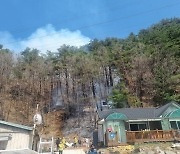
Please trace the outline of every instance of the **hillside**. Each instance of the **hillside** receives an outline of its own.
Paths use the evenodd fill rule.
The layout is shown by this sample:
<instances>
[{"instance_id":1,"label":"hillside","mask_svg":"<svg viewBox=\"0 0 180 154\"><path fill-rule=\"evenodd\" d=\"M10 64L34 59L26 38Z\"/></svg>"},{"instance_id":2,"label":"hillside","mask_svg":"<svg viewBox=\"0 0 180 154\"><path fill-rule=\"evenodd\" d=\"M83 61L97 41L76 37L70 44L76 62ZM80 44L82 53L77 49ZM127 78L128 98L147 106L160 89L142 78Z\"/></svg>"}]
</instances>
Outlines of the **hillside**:
<instances>
[{"instance_id":1,"label":"hillside","mask_svg":"<svg viewBox=\"0 0 180 154\"><path fill-rule=\"evenodd\" d=\"M92 112L84 112L86 108L94 109L96 106L96 102L107 100L113 101L115 107L124 107L126 105L132 107L158 106L172 100L180 103L180 59L180 18L162 20L160 23L153 25L147 29L141 31L136 35L131 33L127 39L112 38L108 38L104 40L99 40L95 39L85 46L78 48L70 46L61 46L56 53L48 51L46 55L42 55L39 50L27 48L17 57L14 52L0 46L0 118L4 120L27 125L32 126L33 124L32 118L35 113L36 105L40 105L39 111L43 116L43 124L39 129L40 134L47 136L58 136L67 133L72 126L77 127L81 127L76 123L86 123L89 116ZM87 128L87 131L91 131L93 128ZM78 133L79 129L72 133ZM82 125L83 129L86 129L84 125Z\"/></svg>"}]
</instances>

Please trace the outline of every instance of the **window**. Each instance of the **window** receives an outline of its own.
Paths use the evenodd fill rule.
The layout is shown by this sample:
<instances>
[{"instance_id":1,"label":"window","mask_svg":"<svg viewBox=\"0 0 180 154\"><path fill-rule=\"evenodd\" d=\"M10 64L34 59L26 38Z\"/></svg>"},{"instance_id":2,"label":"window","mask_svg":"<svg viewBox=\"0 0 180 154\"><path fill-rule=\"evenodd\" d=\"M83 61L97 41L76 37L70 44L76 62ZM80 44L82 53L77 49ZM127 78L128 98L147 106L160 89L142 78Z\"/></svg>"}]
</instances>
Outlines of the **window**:
<instances>
[{"instance_id":1,"label":"window","mask_svg":"<svg viewBox=\"0 0 180 154\"><path fill-rule=\"evenodd\" d=\"M139 131L147 129L147 125L145 123L143 124L130 124L130 127L131 131Z\"/></svg>"},{"instance_id":2,"label":"window","mask_svg":"<svg viewBox=\"0 0 180 154\"><path fill-rule=\"evenodd\" d=\"M143 130L147 129L147 128L146 124L139 124L139 130Z\"/></svg>"},{"instance_id":3,"label":"window","mask_svg":"<svg viewBox=\"0 0 180 154\"><path fill-rule=\"evenodd\" d=\"M171 128L176 130L179 129L180 129L180 121L170 121Z\"/></svg>"},{"instance_id":4,"label":"window","mask_svg":"<svg viewBox=\"0 0 180 154\"><path fill-rule=\"evenodd\" d=\"M162 130L162 128L161 121L149 121L149 129L152 130Z\"/></svg>"},{"instance_id":5,"label":"window","mask_svg":"<svg viewBox=\"0 0 180 154\"><path fill-rule=\"evenodd\" d=\"M178 128L180 129L180 121L177 121Z\"/></svg>"},{"instance_id":6,"label":"window","mask_svg":"<svg viewBox=\"0 0 180 154\"><path fill-rule=\"evenodd\" d=\"M130 124L130 127L131 131L138 131L138 124Z\"/></svg>"},{"instance_id":7,"label":"window","mask_svg":"<svg viewBox=\"0 0 180 154\"><path fill-rule=\"evenodd\" d=\"M174 129L178 129L176 122L177 121L171 121L170 124L171 124L171 128Z\"/></svg>"}]
</instances>

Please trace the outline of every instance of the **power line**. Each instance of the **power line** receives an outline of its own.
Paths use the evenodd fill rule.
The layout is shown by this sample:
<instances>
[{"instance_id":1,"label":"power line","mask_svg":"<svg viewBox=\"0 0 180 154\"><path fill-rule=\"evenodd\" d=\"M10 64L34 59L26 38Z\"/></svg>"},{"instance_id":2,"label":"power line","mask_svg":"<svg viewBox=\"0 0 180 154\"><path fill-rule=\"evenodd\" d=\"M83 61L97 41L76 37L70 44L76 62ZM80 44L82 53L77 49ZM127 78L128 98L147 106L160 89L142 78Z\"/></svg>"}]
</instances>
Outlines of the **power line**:
<instances>
[{"instance_id":1,"label":"power line","mask_svg":"<svg viewBox=\"0 0 180 154\"><path fill-rule=\"evenodd\" d=\"M83 26L76 29L80 30L96 26L100 25L105 24L111 23L116 21L130 18L144 14L150 13L157 10L162 10L162 9L174 6L180 4L180 3L176 3L174 4L168 5L154 9L153 9L146 11L140 12L133 15L132 15L121 17L114 19L101 22L96 23L89 25ZM27 40L25 41L32 40L39 38L43 38L48 36L52 36L56 34L55 32L54 34L46 35L42 36L29 39L25 39ZM9 42L5 44L4 43L4 47L6 45L13 44L18 42L22 42L20 41L12 41L14 42ZM77 30L75 29L71 31Z\"/></svg>"},{"instance_id":2,"label":"power line","mask_svg":"<svg viewBox=\"0 0 180 154\"><path fill-rule=\"evenodd\" d=\"M83 26L77 29L83 29L95 26L109 23L117 21L123 19L128 19L129 18L138 16L144 14L150 13L157 10L157 9L160 10L166 8L171 7L175 5L180 4L180 3L175 3L177 4L168 5L155 9L150 9L152 10L145 11L132 15L122 17L110 20L109 20L102 22L96 23L91 25Z\"/></svg>"},{"instance_id":3,"label":"power line","mask_svg":"<svg viewBox=\"0 0 180 154\"><path fill-rule=\"evenodd\" d=\"M100 13L96 13L96 15L101 15L99 14L107 13L108 10L109 11L113 11L119 9L124 9L125 7L126 6L121 6L117 5L113 7L106 9L108 8L102 8L99 10L97 10L101 12ZM88 16L92 14L95 14L93 13L85 13L87 14L82 14L80 17L79 15L77 19L77 16L75 17L70 18L63 20L60 22L53 22L56 23L60 24L66 22L70 22L68 21L72 22L72 20L82 19L83 18ZM34 26L35 27L30 26L32 27L25 29L27 30L21 30L23 29L19 30L13 30L10 32L20 32L20 33L30 29L31 28L38 28ZM129 3L127 4L131 4L133 3ZM106 11L106 12L102 12L102 11Z\"/></svg>"},{"instance_id":4,"label":"power line","mask_svg":"<svg viewBox=\"0 0 180 154\"><path fill-rule=\"evenodd\" d=\"M125 27L127 28L123 29L123 31L129 31L127 30L133 27L138 27L138 25L132 25L134 26ZM54 47L58 46L58 45L53 45L51 42L50 44L46 44L46 47ZM82 41L73 41L76 39L72 39L68 41L75 44L75 43L79 43ZM39 48L37 47L42 48L43 46L43 45L39 45L34 48ZM59 47L56 48L58 49L60 47L60 43L59 46ZM110 30L113 31L115 30ZM147 24L147 23L146 22L146 24ZM108 30L108 32L109 32L109 31ZM103 32L103 34L104 34L104 33ZM93 40L93 39L92 38L92 40Z\"/></svg>"}]
</instances>

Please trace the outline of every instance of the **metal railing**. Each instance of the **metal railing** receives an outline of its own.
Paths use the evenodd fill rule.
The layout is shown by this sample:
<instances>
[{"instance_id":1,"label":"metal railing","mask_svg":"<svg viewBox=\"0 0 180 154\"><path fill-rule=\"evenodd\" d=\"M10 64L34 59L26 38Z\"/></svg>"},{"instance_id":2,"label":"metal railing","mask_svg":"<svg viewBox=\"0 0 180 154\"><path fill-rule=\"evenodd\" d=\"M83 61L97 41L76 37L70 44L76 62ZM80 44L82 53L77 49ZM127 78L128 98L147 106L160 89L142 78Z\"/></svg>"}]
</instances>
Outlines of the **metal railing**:
<instances>
[{"instance_id":1,"label":"metal railing","mask_svg":"<svg viewBox=\"0 0 180 154\"><path fill-rule=\"evenodd\" d=\"M41 154L43 150L43 147L47 147L45 148L50 147L50 151L52 151L49 153L53 154L53 149L54 151L53 147L54 149L54 138L53 137L49 140L48 140L40 138L40 140L38 150L38 154Z\"/></svg>"}]
</instances>

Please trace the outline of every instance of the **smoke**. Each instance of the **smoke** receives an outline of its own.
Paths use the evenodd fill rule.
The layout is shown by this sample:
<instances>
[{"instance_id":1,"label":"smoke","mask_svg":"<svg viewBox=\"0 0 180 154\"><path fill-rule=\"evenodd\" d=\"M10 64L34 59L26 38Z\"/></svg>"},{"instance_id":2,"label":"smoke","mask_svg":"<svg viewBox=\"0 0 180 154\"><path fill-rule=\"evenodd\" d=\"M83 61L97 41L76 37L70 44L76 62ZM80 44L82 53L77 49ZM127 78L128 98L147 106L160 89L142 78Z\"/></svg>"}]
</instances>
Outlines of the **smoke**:
<instances>
[{"instance_id":1,"label":"smoke","mask_svg":"<svg viewBox=\"0 0 180 154\"><path fill-rule=\"evenodd\" d=\"M58 86L56 87L52 90L52 94L51 98L52 96L51 104L51 108L63 108L65 106L64 97L63 99L63 94L65 91L63 87L62 86Z\"/></svg>"},{"instance_id":2,"label":"smoke","mask_svg":"<svg viewBox=\"0 0 180 154\"><path fill-rule=\"evenodd\" d=\"M66 45L74 46L79 47L89 43L90 39L82 34L80 30L72 31L71 31L68 29L63 29L57 30L50 24L49 24L44 27L41 27L34 31L31 35L26 38L20 39L22 38L15 38L12 34L7 31L5 32L1 32L0 30L0 44L1 44L6 48L13 50L17 52L23 51L26 47L35 48L39 50L43 53L46 53L47 50L55 52L59 47L65 44Z\"/></svg>"}]
</instances>

